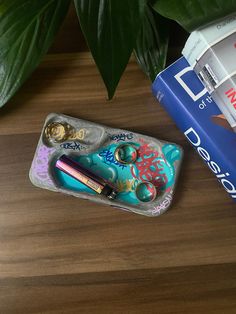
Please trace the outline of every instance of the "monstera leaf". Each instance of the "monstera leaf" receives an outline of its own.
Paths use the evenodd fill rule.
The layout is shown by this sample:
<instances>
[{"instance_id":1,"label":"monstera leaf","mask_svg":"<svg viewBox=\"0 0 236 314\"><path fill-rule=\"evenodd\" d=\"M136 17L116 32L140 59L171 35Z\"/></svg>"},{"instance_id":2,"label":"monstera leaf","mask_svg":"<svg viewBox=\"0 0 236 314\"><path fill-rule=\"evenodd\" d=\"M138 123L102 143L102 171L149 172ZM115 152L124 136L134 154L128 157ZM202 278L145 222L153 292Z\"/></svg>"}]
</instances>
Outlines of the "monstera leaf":
<instances>
[{"instance_id":1,"label":"monstera leaf","mask_svg":"<svg viewBox=\"0 0 236 314\"><path fill-rule=\"evenodd\" d=\"M138 62L143 70L149 78L153 81L159 72L164 69L166 63L166 59L168 47L169 31L169 21L158 14L148 6L147 6L140 31L137 38L135 49L135 54Z\"/></svg>"},{"instance_id":2,"label":"monstera leaf","mask_svg":"<svg viewBox=\"0 0 236 314\"><path fill-rule=\"evenodd\" d=\"M129 60L131 54L135 45L136 40L142 21L147 0L75 0L75 4L82 29L92 54L101 74L108 91L108 97L112 98L121 76Z\"/></svg>"},{"instance_id":3,"label":"monstera leaf","mask_svg":"<svg viewBox=\"0 0 236 314\"><path fill-rule=\"evenodd\" d=\"M235 12L236 10L236 0L151 0L154 9L162 15L168 18L175 20L187 30L190 32L197 28L215 20Z\"/></svg>"},{"instance_id":4,"label":"monstera leaf","mask_svg":"<svg viewBox=\"0 0 236 314\"><path fill-rule=\"evenodd\" d=\"M3 106L22 84L25 80L38 64L43 56L47 51L51 43L69 8L70 0L0 0L0 106Z\"/></svg>"}]
</instances>

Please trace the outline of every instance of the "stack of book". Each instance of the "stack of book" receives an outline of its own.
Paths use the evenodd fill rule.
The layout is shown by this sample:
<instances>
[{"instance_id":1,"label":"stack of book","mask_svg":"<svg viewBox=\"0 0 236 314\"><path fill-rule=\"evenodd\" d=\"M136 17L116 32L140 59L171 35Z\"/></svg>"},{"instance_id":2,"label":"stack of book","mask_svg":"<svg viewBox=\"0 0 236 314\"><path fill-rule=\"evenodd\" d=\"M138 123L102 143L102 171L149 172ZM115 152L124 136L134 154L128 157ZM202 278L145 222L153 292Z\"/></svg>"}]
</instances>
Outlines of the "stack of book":
<instances>
[{"instance_id":1,"label":"stack of book","mask_svg":"<svg viewBox=\"0 0 236 314\"><path fill-rule=\"evenodd\" d=\"M214 100L207 87L195 72L185 57L182 57L175 62L158 75L152 86L153 92L160 104L165 108L189 141L191 143L225 189L234 200L236 200L236 134L233 127L226 114L220 109L222 103L218 106Z\"/></svg>"}]
</instances>

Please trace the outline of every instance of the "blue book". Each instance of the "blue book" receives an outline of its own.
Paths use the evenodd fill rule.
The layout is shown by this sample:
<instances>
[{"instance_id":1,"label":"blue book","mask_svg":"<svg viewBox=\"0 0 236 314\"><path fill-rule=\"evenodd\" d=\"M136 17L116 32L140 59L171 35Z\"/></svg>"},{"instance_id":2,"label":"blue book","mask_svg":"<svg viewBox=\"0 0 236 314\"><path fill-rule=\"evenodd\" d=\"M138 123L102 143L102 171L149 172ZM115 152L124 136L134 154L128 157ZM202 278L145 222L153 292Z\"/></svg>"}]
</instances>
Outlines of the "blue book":
<instances>
[{"instance_id":1,"label":"blue book","mask_svg":"<svg viewBox=\"0 0 236 314\"><path fill-rule=\"evenodd\" d=\"M236 134L233 130L216 104L206 89L185 58L181 57L157 76L153 84L152 89L155 96L160 103L166 110L176 123L179 128L194 147L222 185L232 198L236 201Z\"/></svg>"}]
</instances>

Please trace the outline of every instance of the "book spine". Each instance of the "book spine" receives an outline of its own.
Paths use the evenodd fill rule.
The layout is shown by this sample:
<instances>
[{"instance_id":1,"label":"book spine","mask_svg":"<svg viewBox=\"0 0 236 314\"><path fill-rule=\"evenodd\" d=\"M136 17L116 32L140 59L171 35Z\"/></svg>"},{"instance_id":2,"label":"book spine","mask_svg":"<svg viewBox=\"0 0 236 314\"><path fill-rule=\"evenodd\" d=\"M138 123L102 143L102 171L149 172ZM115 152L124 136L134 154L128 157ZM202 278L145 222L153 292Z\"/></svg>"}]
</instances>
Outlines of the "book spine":
<instances>
[{"instance_id":1,"label":"book spine","mask_svg":"<svg viewBox=\"0 0 236 314\"><path fill-rule=\"evenodd\" d=\"M224 151L211 139L211 135L205 127L204 123L199 118L194 116L191 111L191 103L187 104L182 99L182 93L178 93L176 88L160 76L159 76L154 83L153 88L153 92L159 102L165 109L173 119L178 127L183 133L210 169L215 175L218 180L233 199L236 202L236 185L234 165L228 163L224 155ZM209 97L208 93L204 96ZM216 106L214 102L212 105Z\"/></svg>"}]
</instances>

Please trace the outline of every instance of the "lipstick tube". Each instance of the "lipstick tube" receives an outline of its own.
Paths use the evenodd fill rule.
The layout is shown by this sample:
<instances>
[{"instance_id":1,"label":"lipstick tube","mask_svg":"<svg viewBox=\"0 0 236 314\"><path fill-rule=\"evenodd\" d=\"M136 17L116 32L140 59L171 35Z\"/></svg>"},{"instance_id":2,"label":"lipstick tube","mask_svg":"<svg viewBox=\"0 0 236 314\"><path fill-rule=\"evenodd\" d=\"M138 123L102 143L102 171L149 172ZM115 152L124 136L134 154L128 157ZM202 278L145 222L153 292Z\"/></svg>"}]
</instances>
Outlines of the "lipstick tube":
<instances>
[{"instance_id":1,"label":"lipstick tube","mask_svg":"<svg viewBox=\"0 0 236 314\"><path fill-rule=\"evenodd\" d=\"M101 178L89 170L85 169L79 162L75 161L67 156L66 155L62 155L56 162L56 168L62 171L85 185L96 192L97 193L105 196L110 199L114 199L116 197L117 193L113 186L112 186L102 178Z\"/></svg>"}]
</instances>

